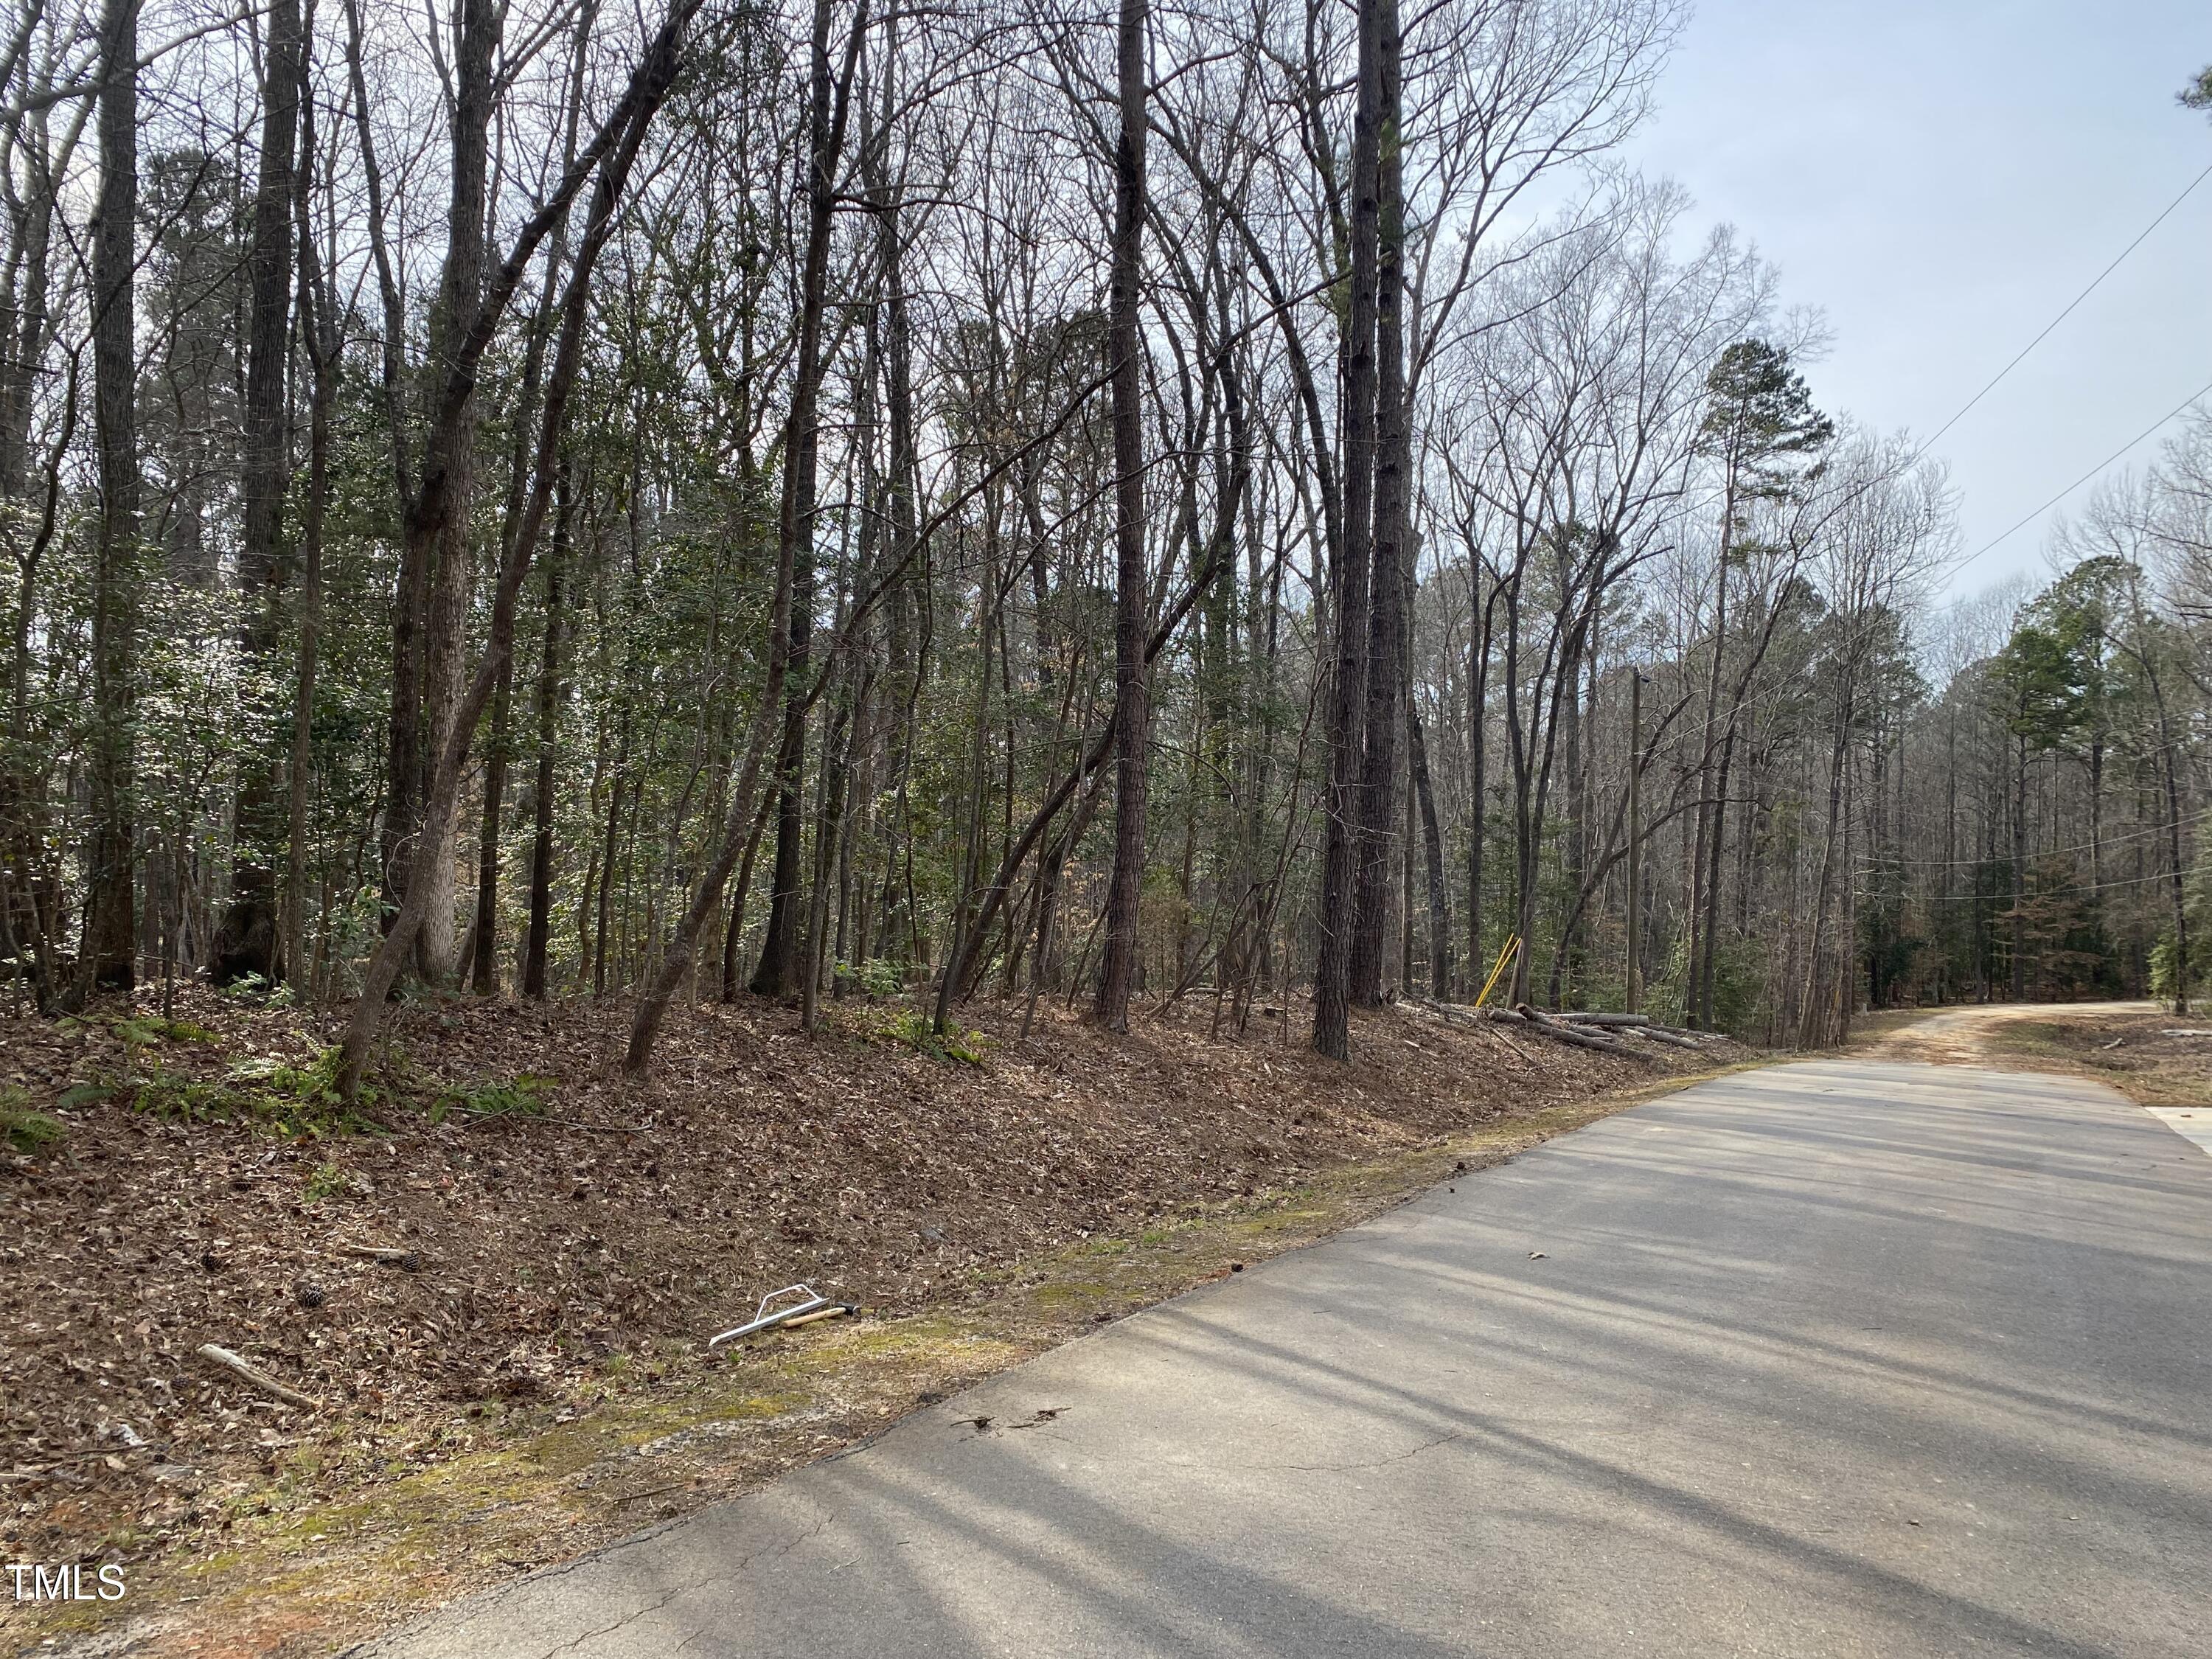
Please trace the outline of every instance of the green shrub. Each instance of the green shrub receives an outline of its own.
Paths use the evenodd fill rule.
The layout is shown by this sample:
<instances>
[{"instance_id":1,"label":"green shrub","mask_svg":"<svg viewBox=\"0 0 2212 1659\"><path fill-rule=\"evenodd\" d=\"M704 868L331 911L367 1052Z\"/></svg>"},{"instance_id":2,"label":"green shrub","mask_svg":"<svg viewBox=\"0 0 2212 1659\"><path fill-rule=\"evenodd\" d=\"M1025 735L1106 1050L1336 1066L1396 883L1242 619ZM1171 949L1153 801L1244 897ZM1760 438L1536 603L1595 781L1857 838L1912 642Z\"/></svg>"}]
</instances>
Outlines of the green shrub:
<instances>
[{"instance_id":1,"label":"green shrub","mask_svg":"<svg viewBox=\"0 0 2212 1659\"><path fill-rule=\"evenodd\" d=\"M2150 994L2170 1007L2175 1000L2178 988L2175 961L2179 956L2173 928L2170 923L2160 932L2150 952ZM2204 965L2193 951L2190 964L2188 992L2192 998L2201 994L2205 983Z\"/></svg>"},{"instance_id":2,"label":"green shrub","mask_svg":"<svg viewBox=\"0 0 2212 1659\"><path fill-rule=\"evenodd\" d=\"M319 1202L334 1199L353 1198L361 1195L356 1177L340 1165L326 1161L317 1165L306 1183L304 1195L310 1201Z\"/></svg>"},{"instance_id":3,"label":"green shrub","mask_svg":"<svg viewBox=\"0 0 2212 1659\"><path fill-rule=\"evenodd\" d=\"M896 995L904 989L906 975L903 964L884 958L872 957L857 965L839 962L835 974L841 983L865 996L879 1001Z\"/></svg>"}]
</instances>

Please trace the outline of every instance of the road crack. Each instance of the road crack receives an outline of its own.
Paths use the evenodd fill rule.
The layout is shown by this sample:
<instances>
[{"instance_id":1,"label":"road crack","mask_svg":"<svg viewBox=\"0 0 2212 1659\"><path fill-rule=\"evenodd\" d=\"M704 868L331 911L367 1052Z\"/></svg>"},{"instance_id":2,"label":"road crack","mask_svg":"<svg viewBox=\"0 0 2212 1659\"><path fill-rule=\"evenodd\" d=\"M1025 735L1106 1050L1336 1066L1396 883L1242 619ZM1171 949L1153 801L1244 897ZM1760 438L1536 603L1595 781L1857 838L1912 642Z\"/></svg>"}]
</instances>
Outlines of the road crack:
<instances>
[{"instance_id":1,"label":"road crack","mask_svg":"<svg viewBox=\"0 0 2212 1659\"><path fill-rule=\"evenodd\" d=\"M661 1611L676 1600L713 1583L741 1577L757 1561L770 1558L780 1559L823 1534L837 1519L836 1511L824 1512L814 1523L776 1545L766 1545L748 1553L733 1565L715 1570L668 1589L651 1602L635 1607L610 1625L589 1631L544 1652L539 1659L556 1659L556 1656L579 1651L586 1644L617 1632L647 1615ZM679 1653L698 1637L696 1632L679 1644L675 1651Z\"/></svg>"}]
</instances>

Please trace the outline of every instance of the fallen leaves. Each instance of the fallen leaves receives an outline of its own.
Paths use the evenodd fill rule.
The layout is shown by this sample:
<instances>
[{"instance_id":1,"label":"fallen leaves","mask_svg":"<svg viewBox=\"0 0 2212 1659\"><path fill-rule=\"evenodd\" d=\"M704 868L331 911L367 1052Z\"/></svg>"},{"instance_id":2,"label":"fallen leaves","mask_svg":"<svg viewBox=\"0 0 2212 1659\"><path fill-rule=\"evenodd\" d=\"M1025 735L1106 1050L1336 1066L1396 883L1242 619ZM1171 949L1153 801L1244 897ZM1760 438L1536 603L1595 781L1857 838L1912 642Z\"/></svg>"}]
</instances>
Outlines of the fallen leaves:
<instances>
[{"instance_id":1,"label":"fallen leaves","mask_svg":"<svg viewBox=\"0 0 2212 1659\"><path fill-rule=\"evenodd\" d=\"M981 1065L938 1062L903 1043L870 1039L882 1012L836 1005L811 1042L783 1007L750 1000L683 1011L672 1022L653 1079L634 1086L614 1071L626 1011L617 1003L427 1005L393 1011L398 1068L379 1118L394 1133L284 1138L252 1121L168 1121L83 1083L118 1074L127 1060L114 1022L0 1021L5 1079L68 1125L57 1150L0 1162L0 1328L10 1333L0 1389L0 1543L14 1558L52 1557L106 1540L127 1553L213 1528L286 1456L285 1476L331 1493L400 1477L465 1443L472 1413L511 1401L586 1412L612 1367L665 1344L687 1352L773 1288L802 1279L893 1315L990 1297L1013 1264L1294 1184L1319 1169L1407 1152L1501 1115L1584 1098L1632 1073L1617 1060L1551 1048L1538 1072L1503 1074L1482 1036L1423 1024L1419 1046L1399 1040L1399 1013L1361 1015L1349 1071L1288 1042L1281 1010L1263 1009L1247 1038L1140 1014L1133 1036L1115 1039L1047 1007L1025 1042L1019 1006L970 1010L987 1042ZM155 1040L165 1074L184 1081L222 1079L244 1064L307 1066L331 1039L332 1022L189 992L178 1000L193 1037ZM525 1076L550 1079L547 1115L434 1114L435 1101ZM324 1410L311 1424L293 1407L193 1358L206 1344Z\"/></svg>"}]
</instances>

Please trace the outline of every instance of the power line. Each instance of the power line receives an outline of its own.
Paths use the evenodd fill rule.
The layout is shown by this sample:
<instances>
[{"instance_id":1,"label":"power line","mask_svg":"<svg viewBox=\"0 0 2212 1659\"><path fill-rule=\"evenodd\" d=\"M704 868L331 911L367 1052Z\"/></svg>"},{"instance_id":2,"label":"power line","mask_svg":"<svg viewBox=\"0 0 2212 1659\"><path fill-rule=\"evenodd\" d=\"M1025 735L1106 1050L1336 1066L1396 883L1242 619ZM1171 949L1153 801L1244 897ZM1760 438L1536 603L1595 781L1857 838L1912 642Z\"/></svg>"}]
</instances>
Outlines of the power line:
<instances>
[{"instance_id":1,"label":"power line","mask_svg":"<svg viewBox=\"0 0 2212 1659\"><path fill-rule=\"evenodd\" d=\"M2024 893L1924 895L1906 896L1854 888L1853 896L1857 898L1904 902L1913 905L1947 902L2015 902L2046 897L2069 896L2153 883L2172 883L2175 874L2171 869L2148 875L2053 889L2034 889Z\"/></svg>"},{"instance_id":2,"label":"power line","mask_svg":"<svg viewBox=\"0 0 2212 1659\"><path fill-rule=\"evenodd\" d=\"M2009 863L2010 853L1999 853L1987 859L1918 860L1877 853L1864 853L1855 855L1867 866L1928 868L1972 868L1992 863ZM2172 826L2161 822L2066 847L2039 850L2032 857L2049 858L2088 851L2106 850L2149 836L2167 835ZM2212 805L2184 816L2184 824L2193 824L2212 815Z\"/></svg>"},{"instance_id":3,"label":"power line","mask_svg":"<svg viewBox=\"0 0 2212 1659\"><path fill-rule=\"evenodd\" d=\"M2085 301L2124 261L2212 174L2212 165L2207 167L2134 239L2025 346L1919 447L1922 454L1968 413Z\"/></svg>"},{"instance_id":4,"label":"power line","mask_svg":"<svg viewBox=\"0 0 2212 1659\"><path fill-rule=\"evenodd\" d=\"M1970 565L2098 475L2208 394L2212 394L2212 380L2208 382L2132 439L1961 561L1958 569Z\"/></svg>"}]
</instances>

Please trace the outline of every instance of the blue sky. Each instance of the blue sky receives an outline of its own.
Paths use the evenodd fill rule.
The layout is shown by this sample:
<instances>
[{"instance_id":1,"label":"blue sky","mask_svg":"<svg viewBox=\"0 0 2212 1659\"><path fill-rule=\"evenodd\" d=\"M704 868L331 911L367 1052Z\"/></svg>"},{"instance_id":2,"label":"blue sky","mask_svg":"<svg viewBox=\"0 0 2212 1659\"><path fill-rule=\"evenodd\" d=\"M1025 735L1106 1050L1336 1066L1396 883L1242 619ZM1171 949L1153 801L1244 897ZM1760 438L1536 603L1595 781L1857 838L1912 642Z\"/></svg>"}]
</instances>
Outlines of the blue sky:
<instances>
[{"instance_id":1,"label":"blue sky","mask_svg":"<svg viewBox=\"0 0 2212 1659\"><path fill-rule=\"evenodd\" d=\"M2212 8L2200 0L2116 0L1977 4L1952 0L1703 0L1658 92L1660 110L1630 146L1644 171L1674 175L1692 192L1701 221L1734 222L1781 270L1784 301L1824 311L1835 337L1829 356L1808 371L1819 401L1881 428L1932 433L2043 326L2212 160L2212 122L2175 104L2176 90L2212 57ZM1960 489L1965 551L1983 544L2212 379L2212 179L2208 179L2057 331L1936 446ZM1962 568L1952 585L1968 592L2020 570L2042 571L2046 526L2089 488ZM2136 464L2155 456L2155 438L2127 458Z\"/></svg>"}]
</instances>

